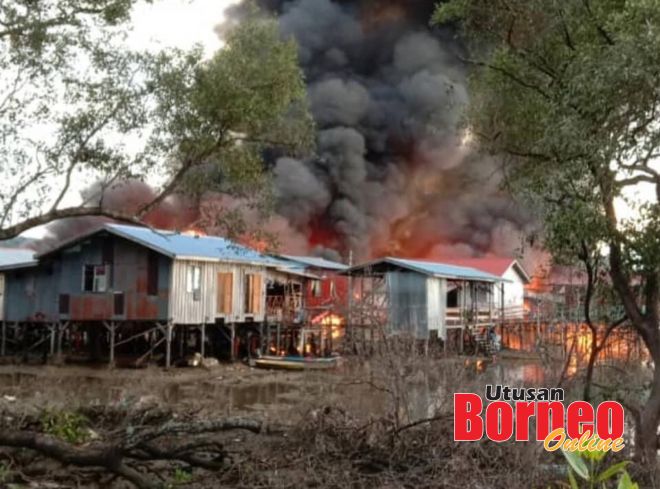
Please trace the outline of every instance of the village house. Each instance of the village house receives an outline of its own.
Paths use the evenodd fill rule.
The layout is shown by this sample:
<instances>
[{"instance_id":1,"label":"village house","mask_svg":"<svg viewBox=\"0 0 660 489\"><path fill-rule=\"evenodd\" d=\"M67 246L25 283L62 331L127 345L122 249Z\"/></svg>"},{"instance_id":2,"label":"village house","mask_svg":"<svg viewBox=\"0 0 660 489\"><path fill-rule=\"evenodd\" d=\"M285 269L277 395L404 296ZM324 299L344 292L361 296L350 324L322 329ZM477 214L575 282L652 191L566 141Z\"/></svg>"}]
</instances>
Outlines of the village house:
<instances>
[{"instance_id":1,"label":"village house","mask_svg":"<svg viewBox=\"0 0 660 489\"><path fill-rule=\"evenodd\" d=\"M497 308L497 312L505 319L523 318L525 311L525 304L526 288L530 281L530 277L522 265L517 259L506 257L487 257L485 258L442 258L443 262L452 265L473 268L504 279L501 286L494 288L493 300ZM449 300L456 307L461 301L459 289L455 289Z\"/></svg>"},{"instance_id":2,"label":"village house","mask_svg":"<svg viewBox=\"0 0 660 489\"><path fill-rule=\"evenodd\" d=\"M257 347L239 339L259 330L267 320L283 316L283 311L267 310L266 304L275 295L282 296L281 304L291 304L286 295L302 291L309 274L286 267L286 263L219 237L189 235L128 225L107 224L100 228L66 242L26 263L10 264L0 268L5 277L3 323L13 330L13 340L22 337L18 329L47 326L52 352L61 350L64 337L71 343L87 345L94 352L104 348L113 363L116 351L140 354L140 360L160 348L165 350L165 364L169 366L174 356L182 357L192 344L204 356L206 340L218 356L223 348L232 359L238 354L238 348Z\"/></svg>"},{"instance_id":3,"label":"village house","mask_svg":"<svg viewBox=\"0 0 660 489\"><path fill-rule=\"evenodd\" d=\"M345 273L351 280L351 305L349 309L349 324L368 332L384 331L391 334L404 334L423 341L435 337L446 340L449 329L463 330L492 325L496 316L495 290L506 283L507 279L473 268L437 262L387 257L349 268ZM454 303L453 293L460 290L458 302Z\"/></svg>"}]
</instances>

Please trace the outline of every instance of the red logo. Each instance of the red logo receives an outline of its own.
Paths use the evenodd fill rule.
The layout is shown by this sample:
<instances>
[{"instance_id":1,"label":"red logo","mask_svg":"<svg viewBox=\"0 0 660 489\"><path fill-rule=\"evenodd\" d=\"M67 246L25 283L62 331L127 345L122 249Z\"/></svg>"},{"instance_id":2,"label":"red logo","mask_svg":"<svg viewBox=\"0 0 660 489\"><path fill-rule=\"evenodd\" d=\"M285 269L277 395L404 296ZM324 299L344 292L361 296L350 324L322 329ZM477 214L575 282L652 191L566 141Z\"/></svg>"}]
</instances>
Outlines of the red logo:
<instances>
[{"instance_id":1,"label":"red logo","mask_svg":"<svg viewBox=\"0 0 660 489\"><path fill-rule=\"evenodd\" d=\"M486 388L486 398L489 402L485 405L481 396L473 393L454 393L454 441L478 441L484 437L496 442L503 442L513 439L520 442L534 440L543 441L546 450L553 451L560 448L572 451L581 451L593 449L619 451L623 448L624 412L622 405L614 401L604 401L595 408L591 403L576 400L565 407L563 389L511 388L507 386L490 386ZM531 428L533 421L536 428Z\"/></svg>"}]
</instances>

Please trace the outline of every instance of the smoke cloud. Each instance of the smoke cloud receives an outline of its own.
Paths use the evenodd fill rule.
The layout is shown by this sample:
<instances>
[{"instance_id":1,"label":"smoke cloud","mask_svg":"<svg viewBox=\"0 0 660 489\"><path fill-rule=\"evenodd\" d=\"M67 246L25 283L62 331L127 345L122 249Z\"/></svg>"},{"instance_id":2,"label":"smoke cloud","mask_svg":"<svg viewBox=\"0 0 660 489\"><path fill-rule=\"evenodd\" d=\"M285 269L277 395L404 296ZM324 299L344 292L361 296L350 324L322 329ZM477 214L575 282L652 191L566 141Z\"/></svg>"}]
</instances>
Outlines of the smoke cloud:
<instances>
[{"instance_id":1,"label":"smoke cloud","mask_svg":"<svg viewBox=\"0 0 660 489\"><path fill-rule=\"evenodd\" d=\"M455 255L512 254L519 247L521 234L530 221L499 188L499 173L493 161L475 157L463 143L464 136L458 128L462 110L468 100L465 69L456 61L461 48L452 31L431 29L427 26L435 1L413 1L261 0L260 5L277 16L282 35L297 40L301 62L307 78L310 106L318 127L316 156L302 161L284 157L273 162L278 214L308 240L309 248L334 249L345 257L352 251L357 260L387 254L416 257ZM230 23L239 22L246 9L241 4L229 12Z\"/></svg>"}]
</instances>

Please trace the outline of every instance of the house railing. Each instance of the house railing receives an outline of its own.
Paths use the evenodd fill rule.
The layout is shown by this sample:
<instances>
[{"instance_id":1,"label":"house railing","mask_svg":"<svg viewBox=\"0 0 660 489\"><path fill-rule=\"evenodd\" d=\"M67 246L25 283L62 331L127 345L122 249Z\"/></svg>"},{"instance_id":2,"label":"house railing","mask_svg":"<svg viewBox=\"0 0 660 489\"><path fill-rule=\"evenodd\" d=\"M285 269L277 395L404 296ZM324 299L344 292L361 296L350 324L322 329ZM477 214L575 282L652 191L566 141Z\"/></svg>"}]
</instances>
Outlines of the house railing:
<instances>
[{"instance_id":1,"label":"house railing","mask_svg":"<svg viewBox=\"0 0 660 489\"><path fill-rule=\"evenodd\" d=\"M288 295L266 296L266 316L272 321L293 321L301 318L303 307L303 303L302 296L297 294L288 294Z\"/></svg>"}]
</instances>

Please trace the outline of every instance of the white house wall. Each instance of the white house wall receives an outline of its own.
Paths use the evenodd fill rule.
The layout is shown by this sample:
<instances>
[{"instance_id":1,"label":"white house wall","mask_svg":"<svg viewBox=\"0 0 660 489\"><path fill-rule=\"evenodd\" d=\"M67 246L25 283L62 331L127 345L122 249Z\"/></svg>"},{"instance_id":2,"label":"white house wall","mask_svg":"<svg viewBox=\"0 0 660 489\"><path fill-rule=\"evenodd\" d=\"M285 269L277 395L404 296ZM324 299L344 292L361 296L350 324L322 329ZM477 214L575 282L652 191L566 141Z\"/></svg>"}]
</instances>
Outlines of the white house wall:
<instances>
[{"instance_id":1,"label":"white house wall","mask_svg":"<svg viewBox=\"0 0 660 489\"><path fill-rule=\"evenodd\" d=\"M266 306L266 268L255 266L186 260L175 260L172 269L172 279L170 291L170 316L175 324L192 324L213 323L218 319L224 319L225 323L240 323L246 321L246 317L250 317L255 322L263 322ZM245 278L247 274L257 274L262 276L261 305L259 314L245 314ZM217 279L218 273L233 273L232 312L226 315L217 313ZM201 286L200 297L198 301L193 300L193 293L187 291L187 274L190 266L199 266L201 270Z\"/></svg>"},{"instance_id":2,"label":"white house wall","mask_svg":"<svg viewBox=\"0 0 660 489\"><path fill-rule=\"evenodd\" d=\"M525 284L519 274L515 271L515 267L511 266L502 277L511 282L505 282L503 286L504 290L504 307L506 315L513 315L518 314L522 315L524 303ZM499 309L502 303L502 287L498 284L495 288L495 307Z\"/></svg>"},{"instance_id":3,"label":"white house wall","mask_svg":"<svg viewBox=\"0 0 660 489\"><path fill-rule=\"evenodd\" d=\"M430 277L427 280L427 307L428 329L437 331L438 336L444 340L446 336L445 320L446 312L447 281L445 279Z\"/></svg>"}]
</instances>

